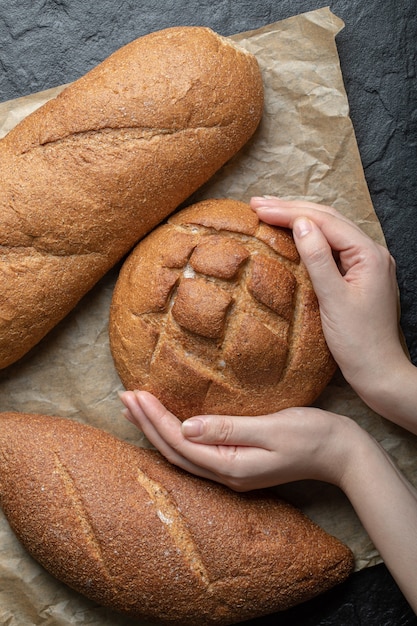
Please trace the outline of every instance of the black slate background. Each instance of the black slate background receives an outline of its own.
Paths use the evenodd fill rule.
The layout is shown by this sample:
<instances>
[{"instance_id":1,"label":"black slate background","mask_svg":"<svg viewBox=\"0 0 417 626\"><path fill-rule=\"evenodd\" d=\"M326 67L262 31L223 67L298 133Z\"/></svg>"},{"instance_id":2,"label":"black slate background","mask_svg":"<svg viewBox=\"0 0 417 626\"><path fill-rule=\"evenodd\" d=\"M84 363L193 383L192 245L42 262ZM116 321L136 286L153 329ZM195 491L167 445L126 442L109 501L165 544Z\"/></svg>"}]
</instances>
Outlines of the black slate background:
<instances>
[{"instance_id":1,"label":"black slate background","mask_svg":"<svg viewBox=\"0 0 417 626\"><path fill-rule=\"evenodd\" d=\"M0 102L74 81L122 45L143 34L173 25L206 25L225 35L258 28L272 22L326 6L345 21L345 27L336 38L353 121L366 177L376 212L381 222L390 251L396 260L402 311L401 323L412 360L417 365L417 90L416 66L417 46L417 0L337 0L326 2L313 0L0 0ZM417 624L417 620L383 564L357 573L345 584L317 599L279 615L250 621L247 625L336 626L405 626Z\"/></svg>"}]
</instances>

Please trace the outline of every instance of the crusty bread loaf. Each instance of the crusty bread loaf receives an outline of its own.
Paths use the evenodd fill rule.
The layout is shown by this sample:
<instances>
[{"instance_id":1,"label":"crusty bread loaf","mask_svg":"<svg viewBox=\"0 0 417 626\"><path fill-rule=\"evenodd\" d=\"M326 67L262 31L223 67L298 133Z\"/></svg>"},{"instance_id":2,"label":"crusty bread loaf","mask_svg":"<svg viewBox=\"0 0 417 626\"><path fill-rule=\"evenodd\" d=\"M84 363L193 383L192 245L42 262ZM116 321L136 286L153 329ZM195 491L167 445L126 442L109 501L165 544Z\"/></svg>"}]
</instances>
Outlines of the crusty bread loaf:
<instances>
[{"instance_id":1,"label":"crusty bread loaf","mask_svg":"<svg viewBox=\"0 0 417 626\"><path fill-rule=\"evenodd\" d=\"M270 413L289 406L308 405L316 399L335 371L335 365L324 339L317 300L305 266L301 262L290 231L261 223L248 205L231 199L214 199L200 202L175 214L139 243L123 265L113 294L109 327L112 355L122 382L129 389L144 389L153 393L181 420L202 413L256 415Z\"/></svg>"},{"instance_id":2,"label":"crusty bread loaf","mask_svg":"<svg viewBox=\"0 0 417 626\"><path fill-rule=\"evenodd\" d=\"M255 57L206 27L175 27L144 36L125 46L23 121L0 142L0 368L13 363L34 346L135 243L171 212L241 148L255 130L262 115L263 101L262 77Z\"/></svg>"},{"instance_id":3,"label":"crusty bread loaf","mask_svg":"<svg viewBox=\"0 0 417 626\"><path fill-rule=\"evenodd\" d=\"M96 602L141 619L179 626L227 625L290 607L311 598L347 578L353 567L352 553L346 546L325 532L296 509L267 491L238 494L219 485L190 475L172 466L153 450L141 449L121 441L102 431L67 419L4 412L0 417L0 482L1 504L12 528L31 555L56 577Z\"/></svg>"}]
</instances>

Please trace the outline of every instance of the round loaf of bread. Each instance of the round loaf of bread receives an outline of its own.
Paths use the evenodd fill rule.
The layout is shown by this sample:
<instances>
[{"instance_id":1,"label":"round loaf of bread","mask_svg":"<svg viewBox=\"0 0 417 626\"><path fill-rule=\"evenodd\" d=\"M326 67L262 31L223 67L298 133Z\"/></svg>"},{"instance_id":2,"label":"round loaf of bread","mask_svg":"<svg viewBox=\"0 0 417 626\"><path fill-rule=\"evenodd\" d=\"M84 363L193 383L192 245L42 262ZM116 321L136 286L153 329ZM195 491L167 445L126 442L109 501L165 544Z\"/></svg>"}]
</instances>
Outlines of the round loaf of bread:
<instances>
[{"instance_id":1,"label":"round loaf of bread","mask_svg":"<svg viewBox=\"0 0 417 626\"><path fill-rule=\"evenodd\" d=\"M110 312L110 345L116 368L126 389L145 389L157 396L165 406L182 420L197 414L257 415L270 413L287 407L312 404L335 373L335 364L323 336L318 303L308 273L298 254L290 231L260 222L255 212L245 203L229 199L213 199L200 202L178 212L139 243L124 263L115 287Z\"/></svg>"}]
</instances>

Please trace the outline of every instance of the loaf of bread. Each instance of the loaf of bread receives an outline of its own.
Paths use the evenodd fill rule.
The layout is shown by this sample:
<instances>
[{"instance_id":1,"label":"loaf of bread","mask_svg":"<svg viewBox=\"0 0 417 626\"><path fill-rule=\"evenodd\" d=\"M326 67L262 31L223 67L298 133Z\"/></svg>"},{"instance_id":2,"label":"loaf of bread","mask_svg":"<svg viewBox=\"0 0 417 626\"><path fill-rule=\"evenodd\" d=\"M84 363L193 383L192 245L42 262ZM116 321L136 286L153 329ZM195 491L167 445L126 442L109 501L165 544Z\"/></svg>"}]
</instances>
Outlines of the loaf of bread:
<instances>
[{"instance_id":1,"label":"loaf of bread","mask_svg":"<svg viewBox=\"0 0 417 626\"><path fill-rule=\"evenodd\" d=\"M305 266L301 262L290 231L260 223L256 214L246 203L228 199L212 199L197 203L175 214L140 242L123 264L112 298L109 330L111 348L116 368L126 389L144 389L153 393L180 419L203 413L253 415L266 414L291 406L312 404L335 372L335 364L324 339L317 300Z\"/></svg>"},{"instance_id":2,"label":"loaf of bread","mask_svg":"<svg viewBox=\"0 0 417 626\"><path fill-rule=\"evenodd\" d=\"M94 601L136 618L174 626L226 625L288 608L313 597L347 578L352 570L353 558L350 549L315 524L297 509L267 491L238 494L222 486L186 473L171 465L154 450L142 449L117 439L103 431L67 419L4 412L0 417L0 482L1 504L10 525L29 553L57 578Z\"/></svg>"},{"instance_id":3,"label":"loaf of bread","mask_svg":"<svg viewBox=\"0 0 417 626\"><path fill-rule=\"evenodd\" d=\"M255 56L205 27L174 27L142 37L125 46L25 119L0 142L0 369L20 358L69 312L87 291L142 237L170 213L240 149L254 132L261 118L263 106L262 76Z\"/></svg>"}]
</instances>

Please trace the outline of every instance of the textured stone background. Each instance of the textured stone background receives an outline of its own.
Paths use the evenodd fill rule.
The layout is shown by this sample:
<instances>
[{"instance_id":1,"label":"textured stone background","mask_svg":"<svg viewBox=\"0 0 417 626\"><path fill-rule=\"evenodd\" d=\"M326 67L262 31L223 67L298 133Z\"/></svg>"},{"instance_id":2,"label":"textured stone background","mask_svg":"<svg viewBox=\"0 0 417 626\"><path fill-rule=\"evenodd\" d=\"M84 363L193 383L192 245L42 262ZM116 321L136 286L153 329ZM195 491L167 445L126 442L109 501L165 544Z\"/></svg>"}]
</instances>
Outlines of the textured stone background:
<instances>
[{"instance_id":1,"label":"textured stone background","mask_svg":"<svg viewBox=\"0 0 417 626\"><path fill-rule=\"evenodd\" d=\"M326 2L310 0L45 0L0 0L0 102L73 81L123 44L143 34L172 25L206 25L225 35L257 28L272 22L328 5L334 13L345 21L345 28L336 38L354 125L370 193L390 249L397 262L402 310L402 325L413 362L417 364L417 141L417 87L416 68L417 34L417 0L337 0ZM416 619L384 567L377 566L356 575L345 585L322 598L278 617L255 620L250 624L290 624L294 626L332 625L337 626L401 626L417 624Z\"/></svg>"}]
</instances>

